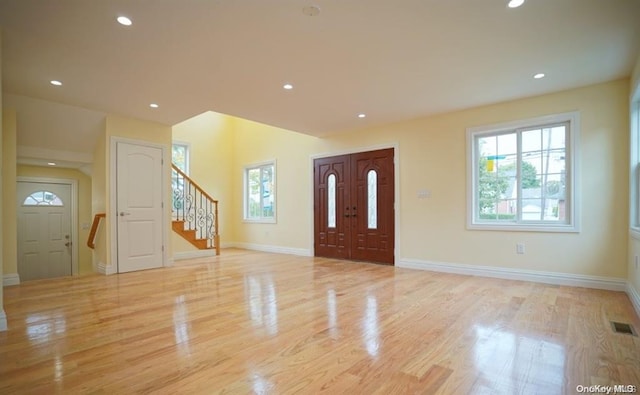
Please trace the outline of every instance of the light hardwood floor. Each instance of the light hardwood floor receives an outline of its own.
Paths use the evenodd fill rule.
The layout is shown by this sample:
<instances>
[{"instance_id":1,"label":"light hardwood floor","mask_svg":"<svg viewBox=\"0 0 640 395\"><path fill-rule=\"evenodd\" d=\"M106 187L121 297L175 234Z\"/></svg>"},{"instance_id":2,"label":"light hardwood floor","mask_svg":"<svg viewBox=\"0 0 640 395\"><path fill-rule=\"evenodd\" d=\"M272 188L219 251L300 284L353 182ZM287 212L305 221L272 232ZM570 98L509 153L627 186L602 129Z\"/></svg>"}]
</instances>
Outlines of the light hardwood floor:
<instances>
[{"instance_id":1,"label":"light hardwood floor","mask_svg":"<svg viewBox=\"0 0 640 395\"><path fill-rule=\"evenodd\" d=\"M628 322L640 330L640 323L624 293L418 271L370 264L225 249L219 257L179 262L172 268L106 276L90 276L30 282L5 288L5 307L10 329L0 334L0 394L47 394L56 393L127 394L131 393L238 394L324 393L333 394L573 394L577 385L610 384L640 384L640 338L612 332L609 320Z\"/></svg>"}]
</instances>

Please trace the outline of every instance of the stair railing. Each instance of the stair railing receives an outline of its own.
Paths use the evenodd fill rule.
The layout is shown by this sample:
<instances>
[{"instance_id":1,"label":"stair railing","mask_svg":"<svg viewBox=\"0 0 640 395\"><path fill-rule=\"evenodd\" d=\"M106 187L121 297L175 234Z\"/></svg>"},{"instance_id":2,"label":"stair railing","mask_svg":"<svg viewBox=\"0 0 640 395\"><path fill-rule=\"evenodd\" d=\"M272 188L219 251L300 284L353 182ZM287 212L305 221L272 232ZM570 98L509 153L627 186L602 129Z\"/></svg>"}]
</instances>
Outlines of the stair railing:
<instances>
[{"instance_id":1,"label":"stair railing","mask_svg":"<svg viewBox=\"0 0 640 395\"><path fill-rule=\"evenodd\" d=\"M92 249L95 249L95 239L101 218L105 218L106 214L104 213L97 213L99 214L95 214L89 235L88 237L87 246Z\"/></svg>"},{"instance_id":2,"label":"stair railing","mask_svg":"<svg viewBox=\"0 0 640 395\"><path fill-rule=\"evenodd\" d=\"M218 231L218 201L214 199L209 195L196 183L187 175L174 164L172 164L172 193L173 197L172 208L173 219L179 221L184 221L185 230L195 230L197 239L207 239L207 248L214 248L216 251L216 255L220 255L220 241Z\"/></svg>"}]
</instances>

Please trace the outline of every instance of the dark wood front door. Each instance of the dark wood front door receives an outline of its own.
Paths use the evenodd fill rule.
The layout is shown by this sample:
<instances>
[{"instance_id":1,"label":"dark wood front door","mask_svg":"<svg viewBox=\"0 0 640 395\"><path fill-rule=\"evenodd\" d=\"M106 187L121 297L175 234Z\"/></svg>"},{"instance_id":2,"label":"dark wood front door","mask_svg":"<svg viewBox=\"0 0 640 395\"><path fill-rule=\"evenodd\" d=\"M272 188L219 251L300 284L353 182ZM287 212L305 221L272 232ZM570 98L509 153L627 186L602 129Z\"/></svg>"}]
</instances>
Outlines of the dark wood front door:
<instances>
[{"instance_id":1,"label":"dark wood front door","mask_svg":"<svg viewBox=\"0 0 640 395\"><path fill-rule=\"evenodd\" d=\"M394 265L394 183L393 148L318 159L314 161L314 248L316 256L360 260Z\"/></svg>"}]
</instances>

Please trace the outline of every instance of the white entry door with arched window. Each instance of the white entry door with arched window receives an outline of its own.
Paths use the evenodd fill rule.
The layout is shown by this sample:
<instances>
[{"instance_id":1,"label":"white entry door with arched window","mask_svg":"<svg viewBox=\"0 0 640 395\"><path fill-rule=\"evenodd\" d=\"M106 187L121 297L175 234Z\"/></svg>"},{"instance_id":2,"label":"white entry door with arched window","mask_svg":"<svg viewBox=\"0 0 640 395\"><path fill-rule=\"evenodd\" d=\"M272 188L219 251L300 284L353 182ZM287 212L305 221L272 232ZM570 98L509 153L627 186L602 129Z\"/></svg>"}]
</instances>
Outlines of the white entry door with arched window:
<instances>
[{"instance_id":1,"label":"white entry door with arched window","mask_svg":"<svg viewBox=\"0 0 640 395\"><path fill-rule=\"evenodd\" d=\"M72 252L71 217L72 209L71 188L70 184L19 181L17 185L18 243L18 271L21 281L67 276L72 275Z\"/></svg>"}]
</instances>

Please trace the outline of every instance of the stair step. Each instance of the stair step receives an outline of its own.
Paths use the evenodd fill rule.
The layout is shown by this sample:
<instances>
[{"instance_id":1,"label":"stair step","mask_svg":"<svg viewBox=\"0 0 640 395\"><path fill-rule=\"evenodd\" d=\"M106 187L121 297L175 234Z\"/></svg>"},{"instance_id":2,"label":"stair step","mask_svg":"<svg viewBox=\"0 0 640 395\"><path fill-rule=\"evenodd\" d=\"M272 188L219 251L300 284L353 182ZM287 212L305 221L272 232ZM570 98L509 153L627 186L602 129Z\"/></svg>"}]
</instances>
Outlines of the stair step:
<instances>
[{"instance_id":1,"label":"stair step","mask_svg":"<svg viewBox=\"0 0 640 395\"><path fill-rule=\"evenodd\" d=\"M213 249L214 246L208 247L208 240L206 239L196 238L196 230L187 230L184 228L185 224L185 221L177 220L172 220L172 229L197 248L201 250L209 249Z\"/></svg>"}]
</instances>

